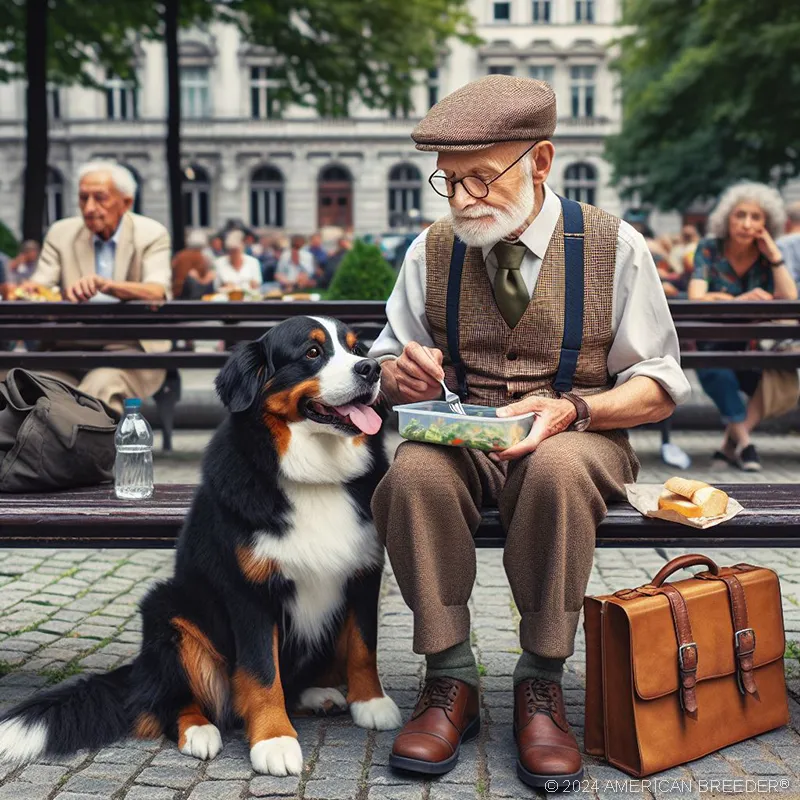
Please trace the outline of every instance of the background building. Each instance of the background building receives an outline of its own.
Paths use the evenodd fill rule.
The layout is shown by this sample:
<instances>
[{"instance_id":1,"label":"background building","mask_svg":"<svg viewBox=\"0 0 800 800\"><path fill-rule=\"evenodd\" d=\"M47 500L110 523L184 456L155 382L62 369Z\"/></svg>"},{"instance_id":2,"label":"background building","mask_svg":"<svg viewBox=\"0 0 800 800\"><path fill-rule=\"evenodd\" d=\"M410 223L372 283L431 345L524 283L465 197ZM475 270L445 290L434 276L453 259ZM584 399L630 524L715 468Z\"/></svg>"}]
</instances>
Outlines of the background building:
<instances>
[{"instance_id":1,"label":"background building","mask_svg":"<svg viewBox=\"0 0 800 800\"><path fill-rule=\"evenodd\" d=\"M234 218L259 228L270 227L305 233L325 224L352 225L356 233L378 233L440 216L448 205L429 188L426 177L435 169L435 154L417 152L408 134L432 104L463 84L491 72L547 79L557 92L559 119L555 140L557 156L550 183L559 192L621 214L617 193L608 185L609 169L601 157L604 136L618 128L620 105L608 65L607 45L616 35L617 0L472 0L471 9L485 44L478 49L453 41L438 68L421 75L409 109L376 113L353 102L349 119L319 119L312 110L296 107L280 109L272 94L270 56L242 42L234 26L217 25L181 34L180 45L184 197L187 227L215 228ZM140 87L135 88L112 75L96 75L107 87L102 91L73 87L50 90L51 141L47 195L47 221L77 213L76 167L92 158L112 158L128 166L141 184L136 209L165 223L169 222L165 151L166 65L164 45L145 41L135 52ZM24 83L0 85L0 217L15 233L20 231L24 164Z\"/></svg>"}]
</instances>

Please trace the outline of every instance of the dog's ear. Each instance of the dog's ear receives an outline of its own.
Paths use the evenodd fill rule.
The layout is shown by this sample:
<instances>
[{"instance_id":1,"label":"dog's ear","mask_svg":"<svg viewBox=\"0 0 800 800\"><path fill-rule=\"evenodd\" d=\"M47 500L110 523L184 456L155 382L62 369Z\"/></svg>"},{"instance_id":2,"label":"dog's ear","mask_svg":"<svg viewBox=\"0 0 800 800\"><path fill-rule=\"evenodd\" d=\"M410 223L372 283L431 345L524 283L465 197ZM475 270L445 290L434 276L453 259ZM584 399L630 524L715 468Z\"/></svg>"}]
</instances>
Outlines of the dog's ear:
<instances>
[{"instance_id":1,"label":"dog's ear","mask_svg":"<svg viewBox=\"0 0 800 800\"><path fill-rule=\"evenodd\" d=\"M231 413L237 413L249 410L252 406L264 381L272 375L273 369L269 353L268 337L263 337L256 341L237 344L227 362L215 379L215 387L220 400Z\"/></svg>"}]
</instances>

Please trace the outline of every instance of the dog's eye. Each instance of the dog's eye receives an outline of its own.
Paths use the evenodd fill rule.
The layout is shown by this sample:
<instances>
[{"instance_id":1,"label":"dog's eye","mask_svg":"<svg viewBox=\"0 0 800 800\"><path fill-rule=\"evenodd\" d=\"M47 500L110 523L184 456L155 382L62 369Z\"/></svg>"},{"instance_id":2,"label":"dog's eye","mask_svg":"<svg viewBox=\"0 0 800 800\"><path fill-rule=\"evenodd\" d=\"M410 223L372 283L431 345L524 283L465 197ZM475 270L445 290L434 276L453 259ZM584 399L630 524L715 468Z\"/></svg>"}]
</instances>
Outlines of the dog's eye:
<instances>
[{"instance_id":1,"label":"dog's eye","mask_svg":"<svg viewBox=\"0 0 800 800\"><path fill-rule=\"evenodd\" d=\"M320 348L316 346L312 346L307 350L306 357L310 359L315 359L321 356L322 352Z\"/></svg>"}]
</instances>

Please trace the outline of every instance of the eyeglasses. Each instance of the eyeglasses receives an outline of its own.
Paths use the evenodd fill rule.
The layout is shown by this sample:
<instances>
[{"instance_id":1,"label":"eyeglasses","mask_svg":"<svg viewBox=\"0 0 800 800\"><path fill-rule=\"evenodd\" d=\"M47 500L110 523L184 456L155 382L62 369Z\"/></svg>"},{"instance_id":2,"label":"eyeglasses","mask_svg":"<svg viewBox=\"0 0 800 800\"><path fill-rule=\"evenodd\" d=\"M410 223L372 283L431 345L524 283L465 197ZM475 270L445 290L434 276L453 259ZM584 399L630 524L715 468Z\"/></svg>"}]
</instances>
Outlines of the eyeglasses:
<instances>
[{"instance_id":1,"label":"eyeglasses","mask_svg":"<svg viewBox=\"0 0 800 800\"><path fill-rule=\"evenodd\" d=\"M520 161L539 142L537 141L528 148L513 162L489 181L485 181L475 175L469 175L457 180L448 177L437 170L429 177L428 182L436 193L443 197L450 198L454 197L457 184L461 183L467 193L477 199L481 199L489 195L489 185L501 177Z\"/></svg>"}]
</instances>

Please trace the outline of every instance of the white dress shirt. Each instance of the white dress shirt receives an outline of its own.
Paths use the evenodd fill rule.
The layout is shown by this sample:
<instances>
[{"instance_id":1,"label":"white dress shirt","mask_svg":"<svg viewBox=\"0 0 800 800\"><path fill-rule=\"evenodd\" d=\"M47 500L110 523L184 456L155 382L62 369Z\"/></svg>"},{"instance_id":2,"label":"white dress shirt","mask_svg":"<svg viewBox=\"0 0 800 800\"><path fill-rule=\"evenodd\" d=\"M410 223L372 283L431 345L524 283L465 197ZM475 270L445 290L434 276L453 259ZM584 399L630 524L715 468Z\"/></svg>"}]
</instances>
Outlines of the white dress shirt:
<instances>
[{"instance_id":1,"label":"white dress shirt","mask_svg":"<svg viewBox=\"0 0 800 800\"><path fill-rule=\"evenodd\" d=\"M215 283L216 288L227 285L232 285L238 289L245 290L251 289L254 281L257 288L262 284L262 276L260 263L256 258L242 253L243 264L239 270L233 267L227 254L216 259L214 265L216 274Z\"/></svg>"},{"instance_id":2,"label":"white dress shirt","mask_svg":"<svg viewBox=\"0 0 800 800\"><path fill-rule=\"evenodd\" d=\"M680 366L680 354L678 338L656 267L643 237L628 224L621 220L617 242L612 304L612 344L608 354L608 370L617 387L637 375L648 376L660 383L677 404L687 400L691 392L690 385ZM369 355L381 361L399 356L410 341L435 348L425 310L426 274L426 237L428 229L424 229L408 249L394 288L386 304L387 324L371 347ZM561 212L560 202L556 194L545 185L544 202L538 214L519 239L528 248L519 271L529 293L533 295L543 259ZM493 284L498 264L491 244L482 248L489 280Z\"/></svg>"},{"instance_id":3,"label":"white dress shirt","mask_svg":"<svg viewBox=\"0 0 800 800\"><path fill-rule=\"evenodd\" d=\"M309 278L314 278L316 263L313 255L308 249L303 248L298 251L298 258L299 264L295 264L292 260L292 251L290 247L284 250L279 259L275 274L283 277L293 284L296 284L302 272Z\"/></svg>"},{"instance_id":4,"label":"white dress shirt","mask_svg":"<svg viewBox=\"0 0 800 800\"><path fill-rule=\"evenodd\" d=\"M95 274L112 281L114 274L115 262L121 226L121 220L111 237L106 241L96 234L92 237L95 253ZM94 302L118 302L118 298L98 291L90 300Z\"/></svg>"}]
</instances>

